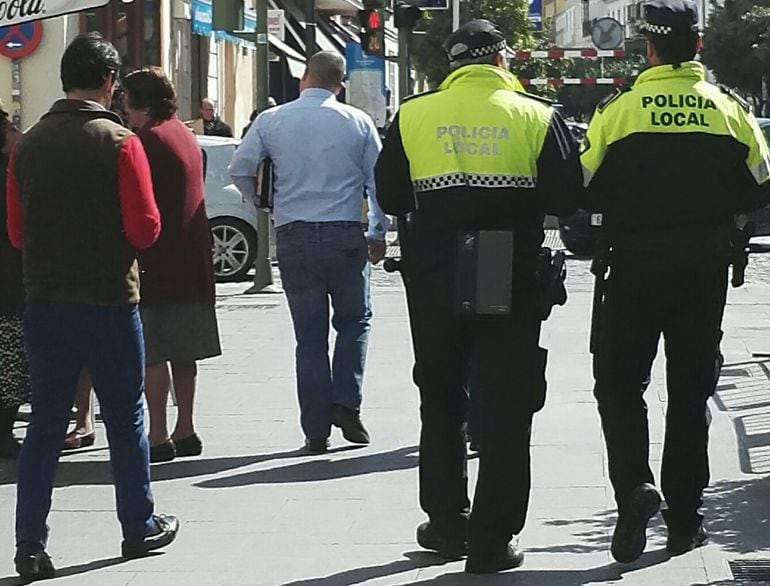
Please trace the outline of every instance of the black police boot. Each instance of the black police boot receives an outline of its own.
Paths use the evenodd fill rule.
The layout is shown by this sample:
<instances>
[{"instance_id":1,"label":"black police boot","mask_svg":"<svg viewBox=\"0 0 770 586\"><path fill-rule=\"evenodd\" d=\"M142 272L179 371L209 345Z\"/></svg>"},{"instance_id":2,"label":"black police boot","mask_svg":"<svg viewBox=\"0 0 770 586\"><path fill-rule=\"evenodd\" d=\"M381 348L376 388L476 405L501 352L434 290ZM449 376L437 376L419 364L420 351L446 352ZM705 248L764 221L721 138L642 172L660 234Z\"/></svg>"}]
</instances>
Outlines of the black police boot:
<instances>
[{"instance_id":1,"label":"black police boot","mask_svg":"<svg viewBox=\"0 0 770 586\"><path fill-rule=\"evenodd\" d=\"M646 530L648 522L660 509L661 499L657 490L652 484L644 483L636 488L631 494L625 507L617 521L611 542L611 552L615 560L622 563L629 563L639 558L645 549L646 543Z\"/></svg>"},{"instance_id":2,"label":"black police boot","mask_svg":"<svg viewBox=\"0 0 770 586\"><path fill-rule=\"evenodd\" d=\"M524 553L517 545L509 544L502 549L490 553L470 551L465 567L465 572L473 574L486 574L495 573L519 567L523 564L524 558Z\"/></svg>"},{"instance_id":3,"label":"black police boot","mask_svg":"<svg viewBox=\"0 0 770 586\"><path fill-rule=\"evenodd\" d=\"M464 529L452 531L441 526L431 521L426 521L418 526L416 534L416 538L418 543L422 548L434 551L442 557L449 559L460 559L467 554L467 543Z\"/></svg>"},{"instance_id":4,"label":"black police boot","mask_svg":"<svg viewBox=\"0 0 770 586\"><path fill-rule=\"evenodd\" d=\"M708 542L709 535L702 523L694 530L678 530L669 528L668 536L666 546L666 550L670 555L675 556L681 555L704 545Z\"/></svg>"},{"instance_id":5,"label":"black police boot","mask_svg":"<svg viewBox=\"0 0 770 586\"><path fill-rule=\"evenodd\" d=\"M55 575L55 570L50 557L43 549L37 548L28 548L23 544L18 547L14 558L15 566L17 572L21 578L28 582L53 578Z\"/></svg>"}]
</instances>

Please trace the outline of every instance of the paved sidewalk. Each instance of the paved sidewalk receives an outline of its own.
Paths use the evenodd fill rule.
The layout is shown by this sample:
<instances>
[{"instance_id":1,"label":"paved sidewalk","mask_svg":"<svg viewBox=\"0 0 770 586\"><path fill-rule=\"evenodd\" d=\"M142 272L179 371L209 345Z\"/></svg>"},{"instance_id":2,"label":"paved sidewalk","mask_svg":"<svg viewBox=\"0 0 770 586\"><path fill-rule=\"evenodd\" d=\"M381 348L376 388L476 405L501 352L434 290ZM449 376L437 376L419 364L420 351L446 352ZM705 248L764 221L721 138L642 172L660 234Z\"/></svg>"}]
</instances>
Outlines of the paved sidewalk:
<instances>
[{"instance_id":1,"label":"paved sidewalk","mask_svg":"<svg viewBox=\"0 0 770 586\"><path fill-rule=\"evenodd\" d=\"M708 547L668 561L664 550L665 532L657 516L653 537L640 561L624 566L612 562L607 549L615 518L598 417L592 395L591 361L586 348L592 286L586 260L569 259L569 304L555 310L544 331L542 344L550 349L548 402L536 419L533 440L533 490L529 520L521 539L527 556L522 569L491 578L464 575L462 562L446 563L418 549L413 530L424 518L417 501L418 394L411 382L411 351L403 290L397 278L376 270L373 281L374 322L367 368L364 417L374 439L371 447L352 450L335 430L332 453L317 458L298 453L303 438L299 429L293 375L293 335L284 296L241 296L246 284L220 286L218 304L224 356L205 363L200 372L199 431L205 443L204 456L153 466L154 486L159 511L177 514L183 523L178 541L164 553L144 560L122 561L103 428L93 449L62 457L54 499L50 551L62 577L54 583L92 585L307 585L330 586L418 584L439 585L716 584L733 583L727 560L770 557L770 482L765 475L770 471L770 364L751 359L751 351L769 350L770 260L759 258L744 289L730 291L723 348L727 360L717 400L712 403L712 484L707 497L707 516L713 539ZM16 584L11 563L15 468L0 463L0 586ZM655 465L659 464L665 403L663 363L659 362L648 393Z\"/></svg>"}]
</instances>

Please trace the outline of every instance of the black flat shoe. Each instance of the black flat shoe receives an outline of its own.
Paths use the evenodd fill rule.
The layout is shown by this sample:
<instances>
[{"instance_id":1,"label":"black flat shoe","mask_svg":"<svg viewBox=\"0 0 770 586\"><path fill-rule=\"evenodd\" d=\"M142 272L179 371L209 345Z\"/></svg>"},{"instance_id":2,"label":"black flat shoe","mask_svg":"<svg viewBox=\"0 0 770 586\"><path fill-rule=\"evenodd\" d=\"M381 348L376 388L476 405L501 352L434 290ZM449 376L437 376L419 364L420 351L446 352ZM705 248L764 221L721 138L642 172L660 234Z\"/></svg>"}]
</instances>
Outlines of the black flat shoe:
<instances>
[{"instance_id":1,"label":"black flat shoe","mask_svg":"<svg viewBox=\"0 0 770 586\"><path fill-rule=\"evenodd\" d=\"M330 445L329 439L324 438L322 439L306 439L303 449L307 453L316 455L317 454L322 454L327 452Z\"/></svg>"},{"instance_id":2,"label":"black flat shoe","mask_svg":"<svg viewBox=\"0 0 770 586\"><path fill-rule=\"evenodd\" d=\"M675 556L681 555L704 545L708 542L709 535L704 526L700 524L695 531L687 531L669 530L666 546L666 550L670 555Z\"/></svg>"},{"instance_id":3,"label":"black flat shoe","mask_svg":"<svg viewBox=\"0 0 770 586\"><path fill-rule=\"evenodd\" d=\"M177 518L171 515L158 514L160 515L152 515L158 529L149 535L140 540L124 540L121 546L122 556L129 559L137 558L146 556L150 552L164 547L172 543L175 539L178 533L179 527L179 523Z\"/></svg>"},{"instance_id":4,"label":"black flat shoe","mask_svg":"<svg viewBox=\"0 0 770 586\"><path fill-rule=\"evenodd\" d=\"M473 574L486 574L495 573L519 567L523 564L524 558L524 554L519 548L512 545L507 545L506 548L498 553L477 555L474 551L469 554L465 567L465 572Z\"/></svg>"},{"instance_id":5,"label":"black flat shoe","mask_svg":"<svg viewBox=\"0 0 770 586\"><path fill-rule=\"evenodd\" d=\"M38 580L54 578L55 574L55 570L50 557L44 550L39 550L32 552L28 551L24 551L24 548L18 548L14 558L15 566L17 572L21 578L29 582Z\"/></svg>"},{"instance_id":6,"label":"black flat shoe","mask_svg":"<svg viewBox=\"0 0 770 586\"><path fill-rule=\"evenodd\" d=\"M360 418L360 412L354 409L346 407L342 405L333 405L331 411L331 424L342 429L343 438L352 443L365 445L370 443L370 437Z\"/></svg>"},{"instance_id":7,"label":"black flat shoe","mask_svg":"<svg viewBox=\"0 0 770 586\"><path fill-rule=\"evenodd\" d=\"M612 538L611 551L613 558L617 561L623 563L631 563L640 557L646 546L646 531L648 522L660 509L661 499L657 489L649 483L644 483L635 489L631 494L628 505L623 513L619 515Z\"/></svg>"},{"instance_id":8,"label":"black flat shoe","mask_svg":"<svg viewBox=\"0 0 770 586\"><path fill-rule=\"evenodd\" d=\"M185 438L172 440L175 447L176 455L178 457L188 457L201 455L203 450L203 445L199 436L194 433L194 434Z\"/></svg>"},{"instance_id":9,"label":"black flat shoe","mask_svg":"<svg viewBox=\"0 0 770 586\"><path fill-rule=\"evenodd\" d=\"M442 557L448 559L461 559L467 555L467 543L464 534L460 531L452 533L439 529L438 526L430 521L426 521L418 526L416 533L416 538L417 542L422 548L433 551Z\"/></svg>"},{"instance_id":10,"label":"black flat shoe","mask_svg":"<svg viewBox=\"0 0 770 586\"><path fill-rule=\"evenodd\" d=\"M174 442L168 439L166 442L150 447L150 463L157 463L168 462L174 460L177 454L176 448Z\"/></svg>"}]
</instances>

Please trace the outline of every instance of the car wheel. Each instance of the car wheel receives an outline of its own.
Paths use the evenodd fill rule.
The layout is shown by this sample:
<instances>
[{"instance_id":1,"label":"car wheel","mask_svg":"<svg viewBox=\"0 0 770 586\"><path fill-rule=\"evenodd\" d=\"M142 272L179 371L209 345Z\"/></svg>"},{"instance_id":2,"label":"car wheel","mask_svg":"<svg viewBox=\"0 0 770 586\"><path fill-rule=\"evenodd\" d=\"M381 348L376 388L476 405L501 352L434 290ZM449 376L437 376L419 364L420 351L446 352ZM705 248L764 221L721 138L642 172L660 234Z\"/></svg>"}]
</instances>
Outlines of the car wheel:
<instances>
[{"instance_id":1,"label":"car wheel","mask_svg":"<svg viewBox=\"0 0 770 586\"><path fill-rule=\"evenodd\" d=\"M214 272L217 282L224 282L241 281L246 279L248 271L252 268L256 255L256 234L252 227L240 219L228 217L223 217L210 220L210 228L212 239L212 248Z\"/></svg>"}]
</instances>

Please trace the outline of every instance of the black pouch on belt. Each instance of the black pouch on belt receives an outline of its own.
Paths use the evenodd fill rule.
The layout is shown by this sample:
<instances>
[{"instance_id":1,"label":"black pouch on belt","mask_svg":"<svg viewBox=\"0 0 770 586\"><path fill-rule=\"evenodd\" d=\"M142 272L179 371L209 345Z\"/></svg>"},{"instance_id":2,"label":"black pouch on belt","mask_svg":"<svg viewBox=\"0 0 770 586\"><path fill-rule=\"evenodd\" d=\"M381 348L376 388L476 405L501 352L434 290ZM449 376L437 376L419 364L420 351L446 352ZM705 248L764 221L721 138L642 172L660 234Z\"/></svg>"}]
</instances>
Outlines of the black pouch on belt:
<instances>
[{"instance_id":1,"label":"black pouch on belt","mask_svg":"<svg viewBox=\"0 0 770 586\"><path fill-rule=\"evenodd\" d=\"M459 232L457 245L458 249L455 299L456 312L462 315L510 315L512 307L513 233L508 231L467 230Z\"/></svg>"}]
</instances>

